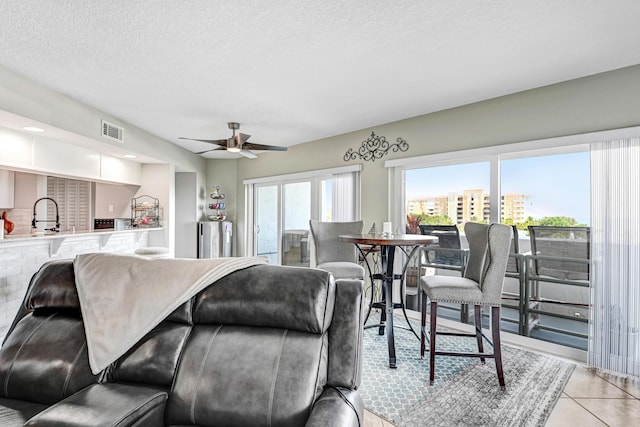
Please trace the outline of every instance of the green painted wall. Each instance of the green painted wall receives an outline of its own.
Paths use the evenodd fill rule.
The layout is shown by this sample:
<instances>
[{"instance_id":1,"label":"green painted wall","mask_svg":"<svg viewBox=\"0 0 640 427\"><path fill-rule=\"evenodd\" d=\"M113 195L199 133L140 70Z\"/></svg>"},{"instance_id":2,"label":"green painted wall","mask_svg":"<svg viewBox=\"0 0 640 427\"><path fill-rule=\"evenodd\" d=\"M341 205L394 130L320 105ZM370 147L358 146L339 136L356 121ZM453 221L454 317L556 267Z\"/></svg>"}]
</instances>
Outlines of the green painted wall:
<instances>
[{"instance_id":1,"label":"green painted wall","mask_svg":"<svg viewBox=\"0 0 640 427\"><path fill-rule=\"evenodd\" d=\"M243 227L244 197L242 180L340 166L359 162L363 163L362 180L362 218L367 229L372 222L380 223L388 218L388 172L384 165L385 160L469 149L640 125L640 65L625 68L433 113L290 147L287 153L263 153L257 159L209 160L207 183L219 185L236 191L233 209L236 213L236 255L245 255ZM344 162L343 155L350 148L357 149L372 131L392 142L398 137L404 138L411 146L408 152L391 153L380 160L365 162L360 161Z\"/></svg>"}]
</instances>

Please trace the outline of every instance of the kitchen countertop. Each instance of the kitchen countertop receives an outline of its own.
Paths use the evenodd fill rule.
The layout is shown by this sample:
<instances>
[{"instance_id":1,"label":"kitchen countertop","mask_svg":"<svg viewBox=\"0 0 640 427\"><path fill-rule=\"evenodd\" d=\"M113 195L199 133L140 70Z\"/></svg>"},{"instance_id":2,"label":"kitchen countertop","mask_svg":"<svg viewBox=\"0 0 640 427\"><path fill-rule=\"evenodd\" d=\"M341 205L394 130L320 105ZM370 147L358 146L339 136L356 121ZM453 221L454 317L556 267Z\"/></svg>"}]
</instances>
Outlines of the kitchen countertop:
<instances>
[{"instance_id":1,"label":"kitchen countertop","mask_svg":"<svg viewBox=\"0 0 640 427\"><path fill-rule=\"evenodd\" d=\"M162 230L162 227L155 227L153 228L135 228L122 230L106 229L93 231L75 232L59 232L55 233L49 232L41 234L34 234L4 235L4 239L0 239L0 244L15 242L22 242L38 240L65 239L63 238L102 235L108 235L118 233L140 232L147 231Z\"/></svg>"}]
</instances>

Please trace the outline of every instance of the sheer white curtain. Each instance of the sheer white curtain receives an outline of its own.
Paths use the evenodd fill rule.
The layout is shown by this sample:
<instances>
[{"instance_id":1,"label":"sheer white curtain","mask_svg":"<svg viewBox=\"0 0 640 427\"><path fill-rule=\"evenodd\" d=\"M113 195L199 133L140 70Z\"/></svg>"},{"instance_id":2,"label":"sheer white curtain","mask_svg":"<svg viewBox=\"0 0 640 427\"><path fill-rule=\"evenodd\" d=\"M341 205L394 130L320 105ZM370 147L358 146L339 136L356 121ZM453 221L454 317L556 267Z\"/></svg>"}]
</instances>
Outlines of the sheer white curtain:
<instances>
[{"instance_id":1,"label":"sheer white curtain","mask_svg":"<svg viewBox=\"0 0 640 427\"><path fill-rule=\"evenodd\" d=\"M353 221L360 219L358 210L359 206L359 172L349 172L345 173L339 173L331 175L332 185L332 221L336 222Z\"/></svg>"},{"instance_id":2,"label":"sheer white curtain","mask_svg":"<svg viewBox=\"0 0 640 427\"><path fill-rule=\"evenodd\" d=\"M588 358L589 364L601 370L625 376L640 377L640 169L640 138L629 138L591 144L591 199L592 237L591 254L593 269L591 276L592 288L592 307Z\"/></svg>"}]
</instances>

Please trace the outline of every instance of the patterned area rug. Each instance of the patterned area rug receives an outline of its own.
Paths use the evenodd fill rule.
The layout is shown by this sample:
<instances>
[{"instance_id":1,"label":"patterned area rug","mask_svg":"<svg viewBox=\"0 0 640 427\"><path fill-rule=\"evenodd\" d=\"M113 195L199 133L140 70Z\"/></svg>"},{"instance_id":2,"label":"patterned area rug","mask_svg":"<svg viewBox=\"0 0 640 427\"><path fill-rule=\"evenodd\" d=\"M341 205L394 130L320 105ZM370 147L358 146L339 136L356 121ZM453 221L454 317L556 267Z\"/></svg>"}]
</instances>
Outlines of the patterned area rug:
<instances>
[{"instance_id":1,"label":"patterned area rug","mask_svg":"<svg viewBox=\"0 0 640 427\"><path fill-rule=\"evenodd\" d=\"M395 339L396 345L397 369L389 369L388 364L387 337L378 335L378 328L365 329L364 342L363 375L360 389L366 409L399 426L543 426L575 367L572 363L526 351L503 344L502 348L506 387L505 393L500 390L493 359L487 359L485 366L476 358L437 356L436 361L436 373L434 386L428 386L429 368L428 357L421 361L419 353L419 341L411 332L397 327L406 325L404 318L395 317ZM475 339L455 337L438 336L438 348L468 351L476 351ZM419 332L419 323L412 321L415 330ZM371 317L378 317L373 312Z\"/></svg>"}]
</instances>

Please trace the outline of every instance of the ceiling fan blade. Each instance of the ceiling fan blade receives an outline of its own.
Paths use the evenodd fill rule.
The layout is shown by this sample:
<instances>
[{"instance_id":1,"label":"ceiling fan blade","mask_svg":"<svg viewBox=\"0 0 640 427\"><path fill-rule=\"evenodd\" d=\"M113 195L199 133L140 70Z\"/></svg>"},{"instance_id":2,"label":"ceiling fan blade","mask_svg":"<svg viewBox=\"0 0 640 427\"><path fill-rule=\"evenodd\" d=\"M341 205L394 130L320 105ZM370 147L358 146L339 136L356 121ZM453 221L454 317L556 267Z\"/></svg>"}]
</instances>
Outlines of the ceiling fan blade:
<instances>
[{"instance_id":1,"label":"ceiling fan blade","mask_svg":"<svg viewBox=\"0 0 640 427\"><path fill-rule=\"evenodd\" d=\"M180 137L177 139L182 139L196 141L208 143L218 145L224 147L228 146L227 145L227 139L213 140L196 139L190 138Z\"/></svg>"},{"instance_id":2,"label":"ceiling fan blade","mask_svg":"<svg viewBox=\"0 0 640 427\"><path fill-rule=\"evenodd\" d=\"M247 150L242 149L239 153L243 156L247 158L252 159L257 158L257 155Z\"/></svg>"},{"instance_id":3,"label":"ceiling fan blade","mask_svg":"<svg viewBox=\"0 0 640 427\"><path fill-rule=\"evenodd\" d=\"M223 148L224 147L214 147L214 148L207 150L199 152L198 152L193 153L199 155L212 151L216 151Z\"/></svg>"},{"instance_id":4,"label":"ceiling fan blade","mask_svg":"<svg viewBox=\"0 0 640 427\"><path fill-rule=\"evenodd\" d=\"M287 151L287 147L260 144L250 143L248 142L243 144L243 148L245 149L254 150L261 150L282 151Z\"/></svg>"},{"instance_id":5,"label":"ceiling fan blade","mask_svg":"<svg viewBox=\"0 0 640 427\"><path fill-rule=\"evenodd\" d=\"M252 136L247 134L241 133L238 134L240 139L241 144L243 144Z\"/></svg>"},{"instance_id":6,"label":"ceiling fan blade","mask_svg":"<svg viewBox=\"0 0 640 427\"><path fill-rule=\"evenodd\" d=\"M287 147L258 144L247 142L251 135L242 133L241 132L235 133L239 128L239 123L232 122L228 123L229 128L233 130L233 135L227 139L221 139L215 140L180 137L177 139L181 139L195 141L216 145L218 147L194 153L200 155L212 151L220 149L225 149L230 152L239 153L243 156L250 159L257 158L257 155L249 150L287 151Z\"/></svg>"}]
</instances>

